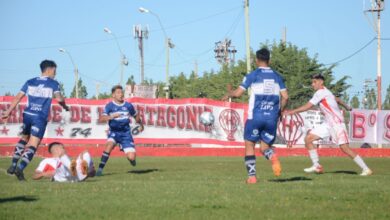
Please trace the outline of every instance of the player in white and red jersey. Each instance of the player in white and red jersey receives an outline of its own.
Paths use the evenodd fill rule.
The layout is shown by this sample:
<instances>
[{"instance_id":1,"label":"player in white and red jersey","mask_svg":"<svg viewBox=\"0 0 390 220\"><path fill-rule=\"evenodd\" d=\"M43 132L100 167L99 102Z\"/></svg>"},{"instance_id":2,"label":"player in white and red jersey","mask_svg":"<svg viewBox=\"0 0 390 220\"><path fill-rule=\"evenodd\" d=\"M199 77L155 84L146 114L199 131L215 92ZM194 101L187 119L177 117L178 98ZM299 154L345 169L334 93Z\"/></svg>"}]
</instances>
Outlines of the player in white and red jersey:
<instances>
[{"instance_id":1,"label":"player in white and red jersey","mask_svg":"<svg viewBox=\"0 0 390 220\"><path fill-rule=\"evenodd\" d=\"M323 173L323 169L319 162L319 157L317 151L314 146L313 142L327 137L331 137L333 142L340 146L341 150L354 160L358 166L362 169L362 173L359 175L366 176L371 175L372 171L367 166L361 157L354 152L349 146L349 143L347 131L344 121L343 115L338 105L339 104L349 111L353 109L350 107L341 100L333 95L324 85L325 78L320 74L316 74L312 76L312 88L316 91L311 100L304 105L296 109L284 112L284 115L291 115L309 110L314 106L318 105L325 118L325 123L309 131L305 138L305 147L309 150L309 155L313 163L311 167L304 169L305 172L310 173L314 172L319 173Z\"/></svg>"},{"instance_id":2,"label":"player in white and red jersey","mask_svg":"<svg viewBox=\"0 0 390 220\"><path fill-rule=\"evenodd\" d=\"M91 156L88 152L84 152L79 155L76 159L71 160L65 151L64 147L60 142L54 142L49 145L49 152L52 156L51 158L47 158L41 161L34 174L32 179L37 180L43 178L50 178L54 181L59 182L75 182L84 181L88 177L93 177L95 174L95 170Z\"/></svg>"}]
</instances>

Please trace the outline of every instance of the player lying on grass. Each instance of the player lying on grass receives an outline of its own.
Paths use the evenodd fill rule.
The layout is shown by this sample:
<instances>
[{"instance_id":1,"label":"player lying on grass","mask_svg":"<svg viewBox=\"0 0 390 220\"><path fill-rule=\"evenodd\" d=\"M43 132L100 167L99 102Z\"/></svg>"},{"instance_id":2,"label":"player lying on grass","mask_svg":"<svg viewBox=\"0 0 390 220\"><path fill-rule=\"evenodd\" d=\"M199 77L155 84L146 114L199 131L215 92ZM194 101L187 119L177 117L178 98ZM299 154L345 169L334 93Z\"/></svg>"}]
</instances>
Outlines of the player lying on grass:
<instances>
[{"instance_id":1,"label":"player lying on grass","mask_svg":"<svg viewBox=\"0 0 390 220\"><path fill-rule=\"evenodd\" d=\"M59 83L54 79L56 75L56 66L55 62L48 60L43 60L40 65L42 75L31 79L26 82L14 99L7 111L3 112L2 117L3 120L7 120L9 116L25 95L27 96L27 105L23 113L23 124L22 137L16 145L15 147L11 165L7 170L7 174L14 174L21 181L25 180L23 171L32 160L41 140L43 137L46 129L48 116L51 106L52 97L54 96L60 105L67 111L69 111L69 107L65 103L64 99L60 92ZM22 160L17 167L20 158Z\"/></svg>"},{"instance_id":2,"label":"player lying on grass","mask_svg":"<svg viewBox=\"0 0 390 220\"><path fill-rule=\"evenodd\" d=\"M60 182L77 182L86 180L89 177L95 176L95 170L92 159L89 153L86 151L82 153L75 159L71 160L67 154L62 143L56 142L52 142L48 148L50 153L52 157L44 159L40 163L33 176L33 180L38 180L42 178L49 178L53 181Z\"/></svg>"},{"instance_id":3,"label":"player lying on grass","mask_svg":"<svg viewBox=\"0 0 390 220\"><path fill-rule=\"evenodd\" d=\"M313 142L330 136L335 143L340 146L341 150L351 158L362 170L361 176L367 176L372 174L372 172L367 166L361 157L354 152L349 146L348 136L342 112L337 105L339 104L349 111L353 109L347 105L341 100L333 95L331 91L327 89L324 85L325 78L320 74L316 74L312 76L312 86L315 92L311 100L304 105L294 110L287 110L282 114L287 115L291 115L305 111L306 111L317 105L318 105L325 118L325 123L309 131L305 138L305 146L308 150L313 164L311 167L304 169L305 172L310 173L314 172L319 173L323 173L323 168L319 162L319 157L317 151L314 146Z\"/></svg>"},{"instance_id":4,"label":"player lying on grass","mask_svg":"<svg viewBox=\"0 0 390 220\"><path fill-rule=\"evenodd\" d=\"M124 95L122 86L118 85L112 88L112 101L106 105L103 114L99 120L101 122L108 122L109 126L109 132L105 150L102 154L101 161L96 175L101 176L104 168L109 158L111 152L117 143L119 146L121 151L122 151L126 154L127 158L132 166L136 166L136 154L135 145L131 134L130 123L130 117L135 117L136 123L140 124L139 128L139 132L142 132L144 128L141 121L140 115L136 111L132 104L124 100Z\"/></svg>"},{"instance_id":5,"label":"player lying on grass","mask_svg":"<svg viewBox=\"0 0 390 220\"><path fill-rule=\"evenodd\" d=\"M248 110L248 118L245 124L244 134L245 146L245 163L248 174L247 184L253 184L257 182L256 175L255 143L260 142L260 149L266 159L271 161L274 174L278 177L281 173L281 166L277 156L272 148L272 145L276 137L277 126L281 111L285 108L288 98L288 94L282 78L280 75L269 67L270 53L267 49L262 49L256 52L256 63L258 68L245 76L240 86L235 90L230 92L221 99L225 101L230 97L240 97L249 88L251 88Z\"/></svg>"}]
</instances>

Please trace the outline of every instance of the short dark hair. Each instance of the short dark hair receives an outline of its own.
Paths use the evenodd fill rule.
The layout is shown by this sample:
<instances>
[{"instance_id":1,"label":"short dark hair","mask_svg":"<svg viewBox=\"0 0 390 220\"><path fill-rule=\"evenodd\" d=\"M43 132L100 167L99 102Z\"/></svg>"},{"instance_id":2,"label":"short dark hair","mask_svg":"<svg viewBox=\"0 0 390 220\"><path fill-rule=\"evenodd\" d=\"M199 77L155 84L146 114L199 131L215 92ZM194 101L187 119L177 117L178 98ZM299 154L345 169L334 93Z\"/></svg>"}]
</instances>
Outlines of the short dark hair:
<instances>
[{"instance_id":1,"label":"short dark hair","mask_svg":"<svg viewBox=\"0 0 390 220\"><path fill-rule=\"evenodd\" d=\"M261 49L256 52L256 58L261 61L264 61L269 62L270 58L270 51L268 49L264 48Z\"/></svg>"},{"instance_id":2,"label":"short dark hair","mask_svg":"<svg viewBox=\"0 0 390 220\"><path fill-rule=\"evenodd\" d=\"M42 73L46 71L47 68L56 68L57 66L55 62L51 60L43 60L40 64L40 68Z\"/></svg>"},{"instance_id":3,"label":"short dark hair","mask_svg":"<svg viewBox=\"0 0 390 220\"><path fill-rule=\"evenodd\" d=\"M325 77L320 73L315 73L317 74L312 75L311 79L319 79L323 81L325 81Z\"/></svg>"},{"instance_id":4,"label":"short dark hair","mask_svg":"<svg viewBox=\"0 0 390 220\"><path fill-rule=\"evenodd\" d=\"M49 144L48 147L48 152L51 153L52 146L53 147L56 145L64 145L62 143L58 142L53 142Z\"/></svg>"},{"instance_id":5,"label":"short dark hair","mask_svg":"<svg viewBox=\"0 0 390 220\"><path fill-rule=\"evenodd\" d=\"M113 86L111 90L112 94L118 89L124 90L122 89L124 88L120 85L116 85L114 86Z\"/></svg>"}]
</instances>

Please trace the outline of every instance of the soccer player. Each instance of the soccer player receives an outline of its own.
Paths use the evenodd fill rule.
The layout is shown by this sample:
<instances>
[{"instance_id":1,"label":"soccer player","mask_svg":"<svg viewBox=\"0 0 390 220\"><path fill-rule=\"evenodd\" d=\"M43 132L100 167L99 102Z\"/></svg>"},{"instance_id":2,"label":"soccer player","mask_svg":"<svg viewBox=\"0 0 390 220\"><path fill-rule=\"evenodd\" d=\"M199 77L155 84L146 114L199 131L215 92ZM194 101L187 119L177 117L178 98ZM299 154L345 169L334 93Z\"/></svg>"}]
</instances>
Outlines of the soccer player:
<instances>
[{"instance_id":1,"label":"soccer player","mask_svg":"<svg viewBox=\"0 0 390 220\"><path fill-rule=\"evenodd\" d=\"M136 152L134 142L131 134L130 123L130 117L135 117L136 123L140 123L139 132L142 132L144 128L139 113L138 115L134 107L131 103L124 101L124 94L122 86L118 85L112 88L112 101L105 106L105 109L99 121L102 122L108 122L109 126L109 132L105 150L102 154L101 161L96 175L101 176L104 168L109 158L111 152L117 143L119 145L121 150L126 154L127 158L132 166L136 166Z\"/></svg>"},{"instance_id":2,"label":"soccer player","mask_svg":"<svg viewBox=\"0 0 390 220\"><path fill-rule=\"evenodd\" d=\"M330 136L335 143L340 146L341 150L351 158L362 170L361 176L367 176L372 174L372 172L367 166L361 157L354 152L349 146L349 142L345 123L344 122L344 118L342 113L337 104L339 104L349 111L353 109L347 105L341 100L333 95L324 85L325 77L320 74L314 74L312 77L312 86L315 92L311 100L304 105L293 110L287 110L282 114L287 115L291 115L309 110L314 106L318 105L325 118L325 123L309 131L305 138L305 146L308 150L313 164L311 167L304 169L305 172L310 173L323 173L323 168L319 162L319 157L317 151L314 146L313 142Z\"/></svg>"},{"instance_id":3,"label":"soccer player","mask_svg":"<svg viewBox=\"0 0 390 220\"><path fill-rule=\"evenodd\" d=\"M71 160L65 151L63 144L58 142L54 142L49 144L48 150L52 157L42 160L36 170L33 176L33 180L38 180L44 178L49 178L53 181L60 182L78 182L86 180L89 177L93 177L95 174L95 170L92 159L89 153L86 151L82 153L75 159Z\"/></svg>"},{"instance_id":4,"label":"soccer player","mask_svg":"<svg viewBox=\"0 0 390 220\"><path fill-rule=\"evenodd\" d=\"M15 147L11 165L7 170L7 174L14 174L21 181L25 180L23 171L31 161L44 135L48 119L52 98L54 96L62 107L67 111L69 111L69 107L65 103L64 99L60 92L59 83L54 79L56 74L56 65L54 61L48 60L43 60L40 65L42 76L33 78L27 81L13 100L8 110L2 113L2 120L7 120L10 114L15 108L24 96L27 95L28 101L23 114L23 129L21 138ZM17 164L20 158L22 160L17 167Z\"/></svg>"},{"instance_id":5,"label":"soccer player","mask_svg":"<svg viewBox=\"0 0 390 220\"><path fill-rule=\"evenodd\" d=\"M277 156L274 152L272 145L276 138L277 126L281 111L285 108L288 100L288 94L282 78L278 73L269 67L270 53L267 49L263 48L256 52L256 63L258 68L244 77L243 81L239 87L236 90L228 92L228 94L224 96L222 100L226 101L230 97L239 97L249 88L251 89L249 101L248 114L248 118L245 124L244 132L245 148L245 163L248 175L247 184L253 184L257 182L256 175L256 167L255 144L260 141L260 149L266 159L271 161L274 175L279 176L281 173L281 166Z\"/></svg>"}]
</instances>

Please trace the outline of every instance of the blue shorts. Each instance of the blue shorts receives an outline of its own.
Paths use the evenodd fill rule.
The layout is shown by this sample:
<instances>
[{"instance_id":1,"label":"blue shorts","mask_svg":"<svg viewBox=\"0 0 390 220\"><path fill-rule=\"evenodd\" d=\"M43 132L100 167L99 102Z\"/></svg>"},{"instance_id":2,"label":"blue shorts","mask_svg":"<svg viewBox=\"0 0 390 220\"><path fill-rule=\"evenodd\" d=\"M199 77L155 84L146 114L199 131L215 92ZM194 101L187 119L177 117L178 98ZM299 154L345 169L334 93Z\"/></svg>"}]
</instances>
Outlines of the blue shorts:
<instances>
[{"instance_id":1,"label":"blue shorts","mask_svg":"<svg viewBox=\"0 0 390 220\"><path fill-rule=\"evenodd\" d=\"M25 135L31 135L39 138L42 139L45 133L46 128L47 124L47 118L42 118L41 116L37 116L24 113L23 116L22 134Z\"/></svg>"},{"instance_id":2,"label":"blue shorts","mask_svg":"<svg viewBox=\"0 0 390 220\"><path fill-rule=\"evenodd\" d=\"M272 145L276 138L277 126L278 120L276 119L270 119L266 120L262 119L255 118L257 119L248 119L245 124L244 139L248 141L255 142L263 141L264 142L269 145Z\"/></svg>"},{"instance_id":3,"label":"blue shorts","mask_svg":"<svg viewBox=\"0 0 390 220\"><path fill-rule=\"evenodd\" d=\"M124 132L122 132L110 131L108 135L108 140L106 140L112 142L115 144L119 144L120 150L125 152L126 153L131 152L135 152L135 146L134 141L130 133L130 131Z\"/></svg>"}]
</instances>

